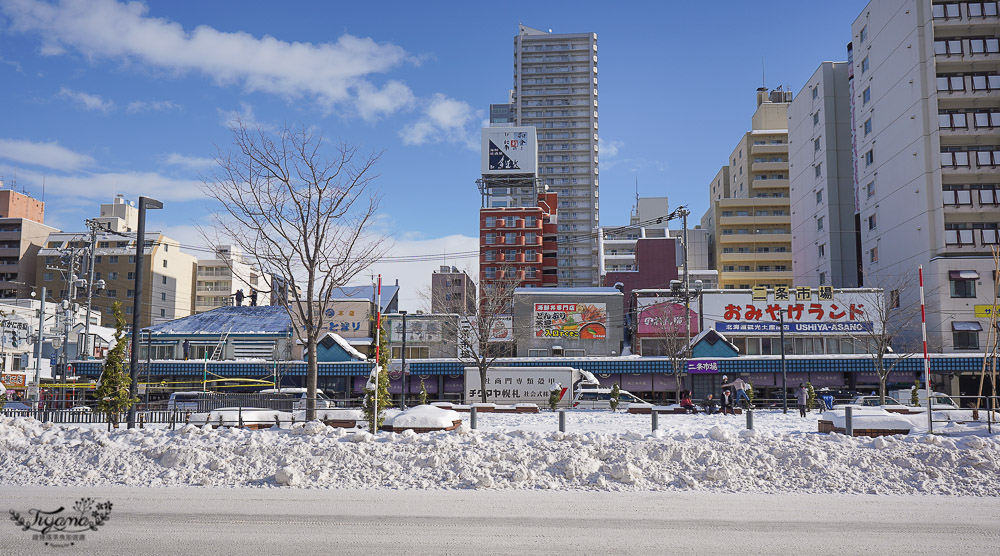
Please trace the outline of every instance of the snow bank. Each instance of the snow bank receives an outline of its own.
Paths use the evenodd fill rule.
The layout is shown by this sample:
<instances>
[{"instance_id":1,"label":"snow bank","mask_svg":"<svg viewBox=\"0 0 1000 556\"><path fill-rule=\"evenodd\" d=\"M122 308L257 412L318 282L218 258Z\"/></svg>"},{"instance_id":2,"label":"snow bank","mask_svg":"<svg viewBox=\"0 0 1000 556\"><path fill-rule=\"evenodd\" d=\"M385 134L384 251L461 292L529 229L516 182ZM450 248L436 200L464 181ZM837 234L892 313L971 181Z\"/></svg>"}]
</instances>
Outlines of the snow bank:
<instances>
[{"instance_id":1,"label":"snow bank","mask_svg":"<svg viewBox=\"0 0 1000 556\"><path fill-rule=\"evenodd\" d=\"M452 426L455 421L459 421L463 418L457 412L427 405L419 405L401 412L396 415L390 420L386 418L386 424L398 429L407 428L444 428Z\"/></svg>"},{"instance_id":2,"label":"snow bank","mask_svg":"<svg viewBox=\"0 0 1000 556\"><path fill-rule=\"evenodd\" d=\"M317 422L293 424L287 429L253 430L184 426L174 431L158 428L112 431L47 423L25 418L0 418L0 468L4 469L3 485L89 486L93 485L168 486L196 485L307 488L456 489L535 490L674 491L696 489L721 492L780 493L925 494L1000 496L1000 437L983 435L952 438L920 434L872 439L816 434L816 421L778 412L757 412L754 431L746 431L740 418L695 415L659 420L668 427L649 434L649 417L606 412L569 412L569 433L557 433L554 415L485 414L479 419L482 430L420 434L367 432L326 427Z\"/></svg>"},{"instance_id":3,"label":"snow bank","mask_svg":"<svg viewBox=\"0 0 1000 556\"><path fill-rule=\"evenodd\" d=\"M316 418L321 421L330 420L353 420L358 421L364 419L363 411L359 409L316 409ZM306 410L298 410L293 412L296 422L306 421Z\"/></svg>"},{"instance_id":4,"label":"snow bank","mask_svg":"<svg viewBox=\"0 0 1000 556\"><path fill-rule=\"evenodd\" d=\"M901 414L891 413L879 408L857 408L853 410L852 421L854 429L876 429L899 430L910 430L914 428L913 422ZM834 428L846 428L846 413L842 410L832 410L822 413L822 419L833 423Z\"/></svg>"}]
</instances>

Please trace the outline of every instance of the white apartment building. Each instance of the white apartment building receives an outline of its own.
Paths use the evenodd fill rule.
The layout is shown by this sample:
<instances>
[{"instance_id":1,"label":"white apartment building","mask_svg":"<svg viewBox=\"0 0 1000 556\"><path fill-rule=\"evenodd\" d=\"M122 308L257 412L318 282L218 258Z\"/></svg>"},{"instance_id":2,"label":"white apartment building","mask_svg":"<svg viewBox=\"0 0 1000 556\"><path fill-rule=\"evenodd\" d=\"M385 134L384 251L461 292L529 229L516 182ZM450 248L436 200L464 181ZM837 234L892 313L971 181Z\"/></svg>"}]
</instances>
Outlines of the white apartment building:
<instances>
[{"instance_id":1,"label":"white apartment building","mask_svg":"<svg viewBox=\"0 0 1000 556\"><path fill-rule=\"evenodd\" d=\"M984 351L989 320L976 317L976 307L989 308L994 305L995 274L992 250L998 246L1000 221L1000 32L997 2L943 2L928 0L901 0L892 2L871 1L854 22L849 57L852 73L856 182L865 286L899 289L899 302L903 308L917 301L917 266L923 264L927 295L927 325L931 348L947 352Z\"/></svg>"},{"instance_id":2,"label":"white apartment building","mask_svg":"<svg viewBox=\"0 0 1000 556\"><path fill-rule=\"evenodd\" d=\"M666 217L670 214L667 197L644 197L637 199L630 216L629 226L602 226L598 237L599 253L599 272L602 277L608 272L636 270L636 242L641 238L669 238L668 224ZM562 257L564 248L560 245L560 257Z\"/></svg>"},{"instance_id":3,"label":"white apartment building","mask_svg":"<svg viewBox=\"0 0 1000 556\"><path fill-rule=\"evenodd\" d=\"M857 255L850 100L847 62L822 62L788 107L790 196L792 236L792 268L795 286L850 288L859 286L859 263Z\"/></svg>"},{"instance_id":4,"label":"white apartment building","mask_svg":"<svg viewBox=\"0 0 1000 556\"><path fill-rule=\"evenodd\" d=\"M242 305L249 305L252 291L257 291L256 305L270 305L270 288L265 277L252 265L248 263L241 249L234 245L221 245L215 247L216 257L211 259L198 259L197 264L194 307L194 313L200 313L224 306L234 305L234 295L241 289L246 297Z\"/></svg>"},{"instance_id":5,"label":"white apartment building","mask_svg":"<svg viewBox=\"0 0 1000 556\"><path fill-rule=\"evenodd\" d=\"M514 88L510 95L512 118L518 126L533 126L537 128L539 174L548 191L558 193L558 243L560 248L558 278L560 286L597 286L599 280L597 234L599 218L598 155L598 100L597 33L555 34L521 25L514 41Z\"/></svg>"}]
</instances>

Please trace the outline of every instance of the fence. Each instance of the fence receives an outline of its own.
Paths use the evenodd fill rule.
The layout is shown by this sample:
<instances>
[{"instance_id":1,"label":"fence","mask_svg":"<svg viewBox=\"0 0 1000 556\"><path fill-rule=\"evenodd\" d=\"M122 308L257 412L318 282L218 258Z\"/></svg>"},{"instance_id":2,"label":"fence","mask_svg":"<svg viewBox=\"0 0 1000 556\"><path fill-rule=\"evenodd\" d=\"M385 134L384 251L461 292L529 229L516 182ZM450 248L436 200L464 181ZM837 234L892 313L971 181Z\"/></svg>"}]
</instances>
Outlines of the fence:
<instances>
[{"instance_id":1,"label":"fence","mask_svg":"<svg viewBox=\"0 0 1000 556\"><path fill-rule=\"evenodd\" d=\"M4 416L13 418L22 417L28 417L44 422L49 422L61 424L102 424L107 423L107 416L104 412L93 411L38 409L5 409L1 410ZM139 411L137 415L137 420L145 424L166 424L179 421L183 423L186 411Z\"/></svg>"}]
</instances>

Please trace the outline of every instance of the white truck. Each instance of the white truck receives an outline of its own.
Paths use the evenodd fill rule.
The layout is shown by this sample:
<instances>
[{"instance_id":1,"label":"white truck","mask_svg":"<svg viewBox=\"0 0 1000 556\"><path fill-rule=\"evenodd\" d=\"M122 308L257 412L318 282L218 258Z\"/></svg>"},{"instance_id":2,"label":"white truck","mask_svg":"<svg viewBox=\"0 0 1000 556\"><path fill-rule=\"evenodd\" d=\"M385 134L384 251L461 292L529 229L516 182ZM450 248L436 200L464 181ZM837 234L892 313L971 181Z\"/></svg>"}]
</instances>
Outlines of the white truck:
<instances>
[{"instance_id":1,"label":"white truck","mask_svg":"<svg viewBox=\"0 0 1000 556\"><path fill-rule=\"evenodd\" d=\"M599 386L599 382L592 373L569 367L540 367L492 367L486 373L487 383L486 387L487 403L506 405L521 403L531 403L543 408L548 406L550 393L553 388L559 386L561 395L559 407L570 407L581 385ZM482 402L480 373L477 367L465 367L465 376L464 401L469 404Z\"/></svg>"},{"instance_id":2,"label":"white truck","mask_svg":"<svg viewBox=\"0 0 1000 556\"><path fill-rule=\"evenodd\" d=\"M941 410L946 410L959 409L958 404L949 396L945 394L937 392L932 392L931 397L932 409L936 411ZM891 396L900 401L903 405L912 406L912 389L890 390L887 395ZM917 391L919 402L918 407L926 408L927 404L927 397L925 388L919 388Z\"/></svg>"}]
</instances>

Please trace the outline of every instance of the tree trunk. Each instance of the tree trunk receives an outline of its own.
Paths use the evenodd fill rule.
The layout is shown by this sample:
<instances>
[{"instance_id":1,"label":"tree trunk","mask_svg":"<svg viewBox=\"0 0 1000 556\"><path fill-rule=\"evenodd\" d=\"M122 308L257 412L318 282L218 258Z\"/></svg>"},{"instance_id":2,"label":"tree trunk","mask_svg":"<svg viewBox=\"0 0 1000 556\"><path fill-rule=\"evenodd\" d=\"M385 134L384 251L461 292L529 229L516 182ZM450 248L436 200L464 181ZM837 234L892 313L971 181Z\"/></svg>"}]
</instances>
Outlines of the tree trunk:
<instances>
[{"instance_id":1,"label":"tree trunk","mask_svg":"<svg viewBox=\"0 0 1000 556\"><path fill-rule=\"evenodd\" d=\"M484 362L482 362L479 367L480 372L481 386L481 397L482 403L488 403L487 399L487 388L488 382L487 375L488 365Z\"/></svg>"},{"instance_id":2,"label":"tree trunk","mask_svg":"<svg viewBox=\"0 0 1000 556\"><path fill-rule=\"evenodd\" d=\"M308 338L307 350L308 348L307 361L308 365L306 383L307 392L306 409L306 420L311 421L316 419L316 404L317 392L318 370L318 360L316 351L317 345L317 339L310 334Z\"/></svg>"}]
</instances>

